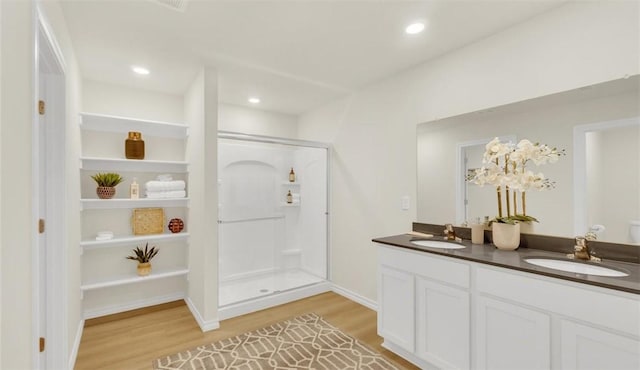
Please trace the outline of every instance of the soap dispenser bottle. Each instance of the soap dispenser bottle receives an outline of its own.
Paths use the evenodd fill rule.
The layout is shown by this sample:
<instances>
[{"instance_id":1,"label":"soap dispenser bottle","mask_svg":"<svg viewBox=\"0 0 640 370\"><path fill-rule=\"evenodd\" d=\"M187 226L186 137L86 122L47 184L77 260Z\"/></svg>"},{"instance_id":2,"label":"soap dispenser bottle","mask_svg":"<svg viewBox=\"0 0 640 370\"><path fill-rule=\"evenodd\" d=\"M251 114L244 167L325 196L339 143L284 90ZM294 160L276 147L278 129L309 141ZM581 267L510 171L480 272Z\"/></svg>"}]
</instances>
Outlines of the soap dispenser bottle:
<instances>
[{"instance_id":1,"label":"soap dispenser bottle","mask_svg":"<svg viewBox=\"0 0 640 370\"><path fill-rule=\"evenodd\" d=\"M139 184L136 182L136 178L134 178L133 181L130 186L130 198L133 199L139 199Z\"/></svg>"},{"instance_id":2,"label":"soap dispenser bottle","mask_svg":"<svg viewBox=\"0 0 640 370\"><path fill-rule=\"evenodd\" d=\"M289 182L293 182L292 183L296 181L296 175L293 168L291 168L289 175Z\"/></svg>"},{"instance_id":3,"label":"soap dispenser bottle","mask_svg":"<svg viewBox=\"0 0 640 370\"><path fill-rule=\"evenodd\" d=\"M286 201L288 204L292 204L293 200L293 196L290 190L289 190L286 196Z\"/></svg>"}]
</instances>

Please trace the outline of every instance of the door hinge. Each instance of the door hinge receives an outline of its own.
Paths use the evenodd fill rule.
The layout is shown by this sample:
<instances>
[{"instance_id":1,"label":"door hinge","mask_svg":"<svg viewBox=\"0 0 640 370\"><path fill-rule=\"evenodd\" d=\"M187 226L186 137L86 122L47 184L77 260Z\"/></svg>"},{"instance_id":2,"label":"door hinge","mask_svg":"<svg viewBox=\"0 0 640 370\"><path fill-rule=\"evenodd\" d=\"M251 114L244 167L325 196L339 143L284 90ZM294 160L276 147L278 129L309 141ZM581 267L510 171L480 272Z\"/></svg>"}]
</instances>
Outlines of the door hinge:
<instances>
[{"instance_id":1,"label":"door hinge","mask_svg":"<svg viewBox=\"0 0 640 370\"><path fill-rule=\"evenodd\" d=\"M44 101L43 100L39 100L38 105L38 110L40 115L44 115L45 114L45 110L46 106Z\"/></svg>"},{"instance_id":2,"label":"door hinge","mask_svg":"<svg viewBox=\"0 0 640 370\"><path fill-rule=\"evenodd\" d=\"M39 340L39 352L44 352L45 348L45 339L44 337L40 337Z\"/></svg>"},{"instance_id":3,"label":"door hinge","mask_svg":"<svg viewBox=\"0 0 640 370\"><path fill-rule=\"evenodd\" d=\"M41 219L38 220L38 230L40 234L44 233L45 231L45 220L41 218Z\"/></svg>"}]
</instances>

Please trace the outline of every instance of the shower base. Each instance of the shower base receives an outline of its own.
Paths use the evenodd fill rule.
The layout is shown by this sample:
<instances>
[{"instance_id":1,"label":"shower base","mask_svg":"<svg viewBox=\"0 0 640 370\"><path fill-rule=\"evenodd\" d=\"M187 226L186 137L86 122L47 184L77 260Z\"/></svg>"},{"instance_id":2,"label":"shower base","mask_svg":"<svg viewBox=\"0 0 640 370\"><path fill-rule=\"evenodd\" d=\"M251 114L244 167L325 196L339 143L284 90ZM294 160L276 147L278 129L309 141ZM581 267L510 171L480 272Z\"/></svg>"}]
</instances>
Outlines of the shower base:
<instances>
[{"instance_id":1,"label":"shower base","mask_svg":"<svg viewBox=\"0 0 640 370\"><path fill-rule=\"evenodd\" d=\"M232 281L222 282L219 287L219 319L225 319L281 304L331 290L331 284L324 279L301 270L290 270L278 272L269 273Z\"/></svg>"}]
</instances>

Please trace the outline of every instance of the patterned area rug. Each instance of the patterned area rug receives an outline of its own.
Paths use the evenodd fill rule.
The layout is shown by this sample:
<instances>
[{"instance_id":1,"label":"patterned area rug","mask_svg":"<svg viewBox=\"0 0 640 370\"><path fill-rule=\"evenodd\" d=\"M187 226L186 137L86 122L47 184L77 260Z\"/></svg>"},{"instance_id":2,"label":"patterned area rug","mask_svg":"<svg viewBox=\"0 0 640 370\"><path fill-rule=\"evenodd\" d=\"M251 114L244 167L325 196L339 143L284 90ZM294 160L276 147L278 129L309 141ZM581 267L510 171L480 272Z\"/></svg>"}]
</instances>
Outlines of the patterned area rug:
<instances>
[{"instance_id":1,"label":"patterned area rug","mask_svg":"<svg viewBox=\"0 0 640 370\"><path fill-rule=\"evenodd\" d=\"M155 370L189 369L261 370L274 369L280 370L291 369L338 370L354 369L391 370L400 370L401 368L387 360L378 353L328 323L320 316L310 313L254 331L158 359L153 362Z\"/></svg>"}]
</instances>

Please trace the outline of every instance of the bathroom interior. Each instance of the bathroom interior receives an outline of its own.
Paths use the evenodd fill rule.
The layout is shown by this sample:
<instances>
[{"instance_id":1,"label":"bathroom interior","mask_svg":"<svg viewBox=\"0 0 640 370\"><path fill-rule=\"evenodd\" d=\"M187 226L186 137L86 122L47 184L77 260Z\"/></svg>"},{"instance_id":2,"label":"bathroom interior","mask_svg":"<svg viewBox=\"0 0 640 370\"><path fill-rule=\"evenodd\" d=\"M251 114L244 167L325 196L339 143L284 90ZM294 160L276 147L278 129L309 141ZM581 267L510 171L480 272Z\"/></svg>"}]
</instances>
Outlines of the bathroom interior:
<instances>
[{"instance_id":1,"label":"bathroom interior","mask_svg":"<svg viewBox=\"0 0 640 370\"><path fill-rule=\"evenodd\" d=\"M249 1L51 1L0 2L1 131L0 142L2 226L1 369L148 368L153 359L263 327L291 316L298 308L318 313L401 368L442 369L635 369L640 367L640 43L640 4L636 1L401 1L397 2ZM517 250L497 249L488 220L497 219L496 186L479 186L466 179L482 166L488 142L496 138L515 144L524 139L562 151L555 162L528 168L548 179L549 189L526 192L526 212L538 222L520 222ZM166 174L187 185L181 199L129 199L134 179L144 192L146 183ZM144 325L160 332L189 332L188 339L157 341L139 331L116 327L172 309L181 309L176 328L161 320ZM163 207L163 233L146 237L131 234L132 208ZM146 244L160 248L149 277L137 276L135 264L124 259L132 248ZM91 175L107 171L121 172L124 178L112 200L99 200ZM147 153L139 164L125 159L123 145L128 131L141 131ZM33 232L43 211L46 216L52 253L43 252ZM45 99L53 129L39 129L31 102ZM46 182L29 168L44 162L53 166ZM149 342L148 353L125 355L139 341ZM104 244L95 236L107 228L117 237ZM178 218L185 226L176 234L165 225ZM33 343L46 335L47 350L41 353ZM514 192L511 207L523 207L524 198ZM420 20L423 29L410 33L407 24ZM51 187L34 196L31 189L44 183ZM473 229L480 230L480 244L472 243ZM144 66L147 74L132 71L131 66ZM42 209L22 205L45 201Z\"/></svg>"}]
</instances>

